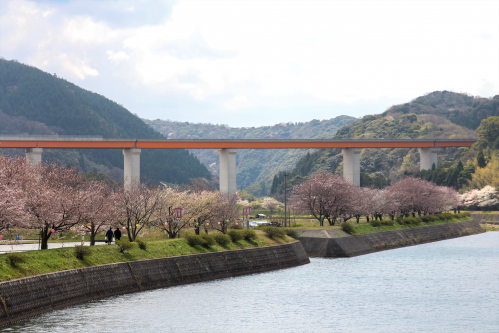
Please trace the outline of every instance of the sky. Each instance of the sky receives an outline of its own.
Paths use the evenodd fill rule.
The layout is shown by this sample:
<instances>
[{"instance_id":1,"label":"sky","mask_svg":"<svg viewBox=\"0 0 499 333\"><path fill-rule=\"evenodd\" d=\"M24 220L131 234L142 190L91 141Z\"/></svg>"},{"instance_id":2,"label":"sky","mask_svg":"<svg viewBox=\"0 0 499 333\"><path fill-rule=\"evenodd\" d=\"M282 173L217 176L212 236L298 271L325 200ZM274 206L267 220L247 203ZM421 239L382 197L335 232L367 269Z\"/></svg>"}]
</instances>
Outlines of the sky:
<instances>
[{"instance_id":1,"label":"sky","mask_svg":"<svg viewBox=\"0 0 499 333\"><path fill-rule=\"evenodd\" d=\"M361 116L383 112L393 105L403 103L430 92L440 90L463 92L476 96L489 97L499 94L499 1L418 0L362 1L353 0L305 1L240 0L206 1L47 0L43 1L0 0L0 56L8 60L15 59L61 77L86 89L103 95L143 118L221 124L237 127L263 126L286 122L303 122L315 119L329 119L340 115Z\"/></svg>"}]
</instances>

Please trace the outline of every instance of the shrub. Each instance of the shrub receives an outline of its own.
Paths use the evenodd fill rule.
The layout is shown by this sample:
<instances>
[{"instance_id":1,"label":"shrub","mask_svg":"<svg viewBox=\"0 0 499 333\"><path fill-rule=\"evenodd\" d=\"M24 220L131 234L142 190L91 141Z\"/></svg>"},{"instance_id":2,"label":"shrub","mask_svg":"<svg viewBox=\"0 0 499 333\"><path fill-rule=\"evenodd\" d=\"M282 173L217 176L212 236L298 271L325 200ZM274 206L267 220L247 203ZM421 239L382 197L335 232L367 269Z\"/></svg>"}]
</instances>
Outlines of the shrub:
<instances>
[{"instance_id":1,"label":"shrub","mask_svg":"<svg viewBox=\"0 0 499 333\"><path fill-rule=\"evenodd\" d=\"M123 253L124 253L129 250L133 247L133 245L130 241L126 240L120 240L115 242L118 247L120 252Z\"/></svg>"},{"instance_id":2,"label":"shrub","mask_svg":"<svg viewBox=\"0 0 499 333\"><path fill-rule=\"evenodd\" d=\"M140 249L145 250L146 250L147 246L146 242L141 239L136 239L135 241L139 246Z\"/></svg>"},{"instance_id":3,"label":"shrub","mask_svg":"<svg viewBox=\"0 0 499 333\"><path fill-rule=\"evenodd\" d=\"M345 233L351 234L355 233L355 227L353 225L348 222L344 222L340 224L340 226ZM377 220L376 222L378 222Z\"/></svg>"},{"instance_id":4,"label":"shrub","mask_svg":"<svg viewBox=\"0 0 499 333\"><path fill-rule=\"evenodd\" d=\"M92 253L91 247L78 245L74 247L75 257L83 261L86 256L90 256Z\"/></svg>"},{"instance_id":5,"label":"shrub","mask_svg":"<svg viewBox=\"0 0 499 333\"><path fill-rule=\"evenodd\" d=\"M394 221L392 220L385 220L380 222L382 226L383 225L388 226L392 226L394 225Z\"/></svg>"},{"instance_id":6,"label":"shrub","mask_svg":"<svg viewBox=\"0 0 499 333\"><path fill-rule=\"evenodd\" d=\"M205 242L206 244L203 246L208 247L209 247L216 244L216 242L213 236L205 233L200 236Z\"/></svg>"},{"instance_id":7,"label":"shrub","mask_svg":"<svg viewBox=\"0 0 499 333\"><path fill-rule=\"evenodd\" d=\"M238 230L243 229L243 227L240 223L236 224L238 225L234 224L229 227L229 229L233 229Z\"/></svg>"},{"instance_id":8,"label":"shrub","mask_svg":"<svg viewBox=\"0 0 499 333\"><path fill-rule=\"evenodd\" d=\"M409 218L402 218L398 220L397 219L397 223L400 225L404 225L409 224L408 219Z\"/></svg>"},{"instance_id":9,"label":"shrub","mask_svg":"<svg viewBox=\"0 0 499 333\"><path fill-rule=\"evenodd\" d=\"M284 237L285 233L284 230L278 227L268 226L267 226L263 228L262 229L268 237L273 239L273 238L277 237L280 238Z\"/></svg>"},{"instance_id":10,"label":"shrub","mask_svg":"<svg viewBox=\"0 0 499 333\"><path fill-rule=\"evenodd\" d=\"M296 222L295 227L303 227L303 224L301 223L297 223Z\"/></svg>"},{"instance_id":11,"label":"shrub","mask_svg":"<svg viewBox=\"0 0 499 333\"><path fill-rule=\"evenodd\" d=\"M299 236L299 234L297 230L291 229L285 229L285 231L286 235L295 239L297 239Z\"/></svg>"},{"instance_id":12,"label":"shrub","mask_svg":"<svg viewBox=\"0 0 499 333\"><path fill-rule=\"evenodd\" d=\"M16 267L18 263L24 263L25 261L25 257L23 254L19 253L11 253L7 255L8 260L10 261L10 265L13 267Z\"/></svg>"},{"instance_id":13,"label":"shrub","mask_svg":"<svg viewBox=\"0 0 499 333\"><path fill-rule=\"evenodd\" d=\"M411 221L411 224L418 225L422 222L422 219L418 217L413 217Z\"/></svg>"},{"instance_id":14,"label":"shrub","mask_svg":"<svg viewBox=\"0 0 499 333\"><path fill-rule=\"evenodd\" d=\"M436 216L432 215L425 215L427 216L423 216L422 218L424 217L427 221L428 222L433 222L438 220L438 218Z\"/></svg>"},{"instance_id":15,"label":"shrub","mask_svg":"<svg viewBox=\"0 0 499 333\"><path fill-rule=\"evenodd\" d=\"M190 246L195 246L197 245L206 246L206 242L200 235L196 235L191 233L186 233L184 236Z\"/></svg>"},{"instance_id":16,"label":"shrub","mask_svg":"<svg viewBox=\"0 0 499 333\"><path fill-rule=\"evenodd\" d=\"M421 220L426 223L430 222L430 220L429 216L421 216Z\"/></svg>"},{"instance_id":17,"label":"shrub","mask_svg":"<svg viewBox=\"0 0 499 333\"><path fill-rule=\"evenodd\" d=\"M380 221L376 220L372 220L368 223L373 227L379 227L381 225Z\"/></svg>"},{"instance_id":18,"label":"shrub","mask_svg":"<svg viewBox=\"0 0 499 333\"><path fill-rule=\"evenodd\" d=\"M243 235L242 231L238 230L230 230L227 232L228 236L232 239L232 242L236 242L240 240L244 239L244 235Z\"/></svg>"},{"instance_id":19,"label":"shrub","mask_svg":"<svg viewBox=\"0 0 499 333\"><path fill-rule=\"evenodd\" d=\"M454 218L455 218L454 214L448 213L442 213L438 214L440 215L442 220L450 220Z\"/></svg>"},{"instance_id":20,"label":"shrub","mask_svg":"<svg viewBox=\"0 0 499 333\"><path fill-rule=\"evenodd\" d=\"M244 239L248 241L257 239L257 235L255 231L250 229L245 229L241 232L244 238Z\"/></svg>"},{"instance_id":21,"label":"shrub","mask_svg":"<svg viewBox=\"0 0 499 333\"><path fill-rule=\"evenodd\" d=\"M456 214L454 215L458 217L456 218L464 218L469 217L471 216L470 212L463 212L461 213Z\"/></svg>"},{"instance_id":22,"label":"shrub","mask_svg":"<svg viewBox=\"0 0 499 333\"><path fill-rule=\"evenodd\" d=\"M218 233L220 234L217 234L213 235L214 240L220 245L222 246L226 246L231 242L231 238L228 236L224 234Z\"/></svg>"}]
</instances>

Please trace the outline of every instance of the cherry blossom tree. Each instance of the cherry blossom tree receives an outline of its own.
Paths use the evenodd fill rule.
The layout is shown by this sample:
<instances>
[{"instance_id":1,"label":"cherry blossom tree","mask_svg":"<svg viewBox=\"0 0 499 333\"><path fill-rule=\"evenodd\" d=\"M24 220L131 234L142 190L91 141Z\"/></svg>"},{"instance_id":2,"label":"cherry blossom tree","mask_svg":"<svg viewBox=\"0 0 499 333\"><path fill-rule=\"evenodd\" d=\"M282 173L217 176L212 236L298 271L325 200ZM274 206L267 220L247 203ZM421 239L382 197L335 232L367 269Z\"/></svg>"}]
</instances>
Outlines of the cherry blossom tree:
<instances>
[{"instance_id":1,"label":"cherry blossom tree","mask_svg":"<svg viewBox=\"0 0 499 333\"><path fill-rule=\"evenodd\" d=\"M125 227L130 241L134 241L141 230L145 227L152 226L156 224L157 211L161 204L161 192L159 188L150 188L145 184L141 184L133 181L130 185L119 184L115 193L114 200L116 207L116 211L113 215L115 223Z\"/></svg>"},{"instance_id":2,"label":"cherry blossom tree","mask_svg":"<svg viewBox=\"0 0 499 333\"><path fill-rule=\"evenodd\" d=\"M354 210L355 198L356 191L354 185L350 182L342 177L325 172L310 176L305 182L298 185L293 188L293 194L290 198L290 203L294 210L301 212L310 212L319 222L322 227L324 219L328 219L329 223L333 224L336 216L344 216L346 213Z\"/></svg>"},{"instance_id":3,"label":"cherry blossom tree","mask_svg":"<svg viewBox=\"0 0 499 333\"><path fill-rule=\"evenodd\" d=\"M383 215L383 214L390 213L395 210L387 190L374 188L358 187L360 188L355 188L354 203L353 202L354 212L354 216L356 216L358 223L359 221L360 215L367 215L372 214L377 220L378 216L381 220Z\"/></svg>"},{"instance_id":4,"label":"cherry blossom tree","mask_svg":"<svg viewBox=\"0 0 499 333\"><path fill-rule=\"evenodd\" d=\"M83 192L78 206L81 224L81 232L90 234L90 244L91 246L95 245L95 238L99 230L112 221L116 221L117 211L117 196L113 191L110 185L103 182L90 181L85 183L82 190Z\"/></svg>"},{"instance_id":5,"label":"cherry blossom tree","mask_svg":"<svg viewBox=\"0 0 499 333\"><path fill-rule=\"evenodd\" d=\"M236 203L237 199L236 196L218 192L218 200L216 208L216 213L213 218L212 224L212 228L220 232L225 234L230 226L234 224L236 220L239 215L237 210Z\"/></svg>"},{"instance_id":6,"label":"cherry blossom tree","mask_svg":"<svg viewBox=\"0 0 499 333\"><path fill-rule=\"evenodd\" d=\"M492 207L498 205L499 203L497 190L493 187L489 185L480 190L476 189L463 193L460 197L464 206L471 207L480 207L478 208Z\"/></svg>"},{"instance_id":7,"label":"cherry blossom tree","mask_svg":"<svg viewBox=\"0 0 499 333\"><path fill-rule=\"evenodd\" d=\"M410 177L406 177L386 188L389 193L389 199L397 209L400 212L407 215L411 212L417 212L420 216L422 212L425 214L429 211L435 211L444 210L451 206L457 207L458 201L457 193L451 189L438 186L431 182L417 178Z\"/></svg>"},{"instance_id":8,"label":"cherry blossom tree","mask_svg":"<svg viewBox=\"0 0 499 333\"><path fill-rule=\"evenodd\" d=\"M173 238L177 237L181 230L190 226L194 228L198 235L201 227L205 226L206 223L210 223L218 213L219 201L220 196L218 192L206 191L182 191L182 188L174 189L166 186L162 191L160 208L157 212L156 217L157 221L169 236L169 238ZM174 208L182 208L182 218L174 218Z\"/></svg>"},{"instance_id":9,"label":"cherry blossom tree","mask_svg":"<svg viewBox=\"0 0 499 333\"><path fill-rule=\"evenodd\" d=\"M10 158L0 154L0 231L4 230L8 230L14 227L23 228L29 227L26 223L28 216L24 208L25 200L23 193L23 188L28 184L33 173L31 164L26 162L25 158L15 157L17 158Z\"/></svg>"},{"instance_id":10,"label":"cherry blossom tree","mask_svg":"<svg viewBox=\"0 0 499 333\"><path fill-rule=\"evenodd\" d=\"M271 197L265 197L263 201L262 207L267 210L268 210L272 211L271 212L272 215L273 211L277 210L279 203L277 200ZM249 206L249 203L248 204Z\"/></svg>"},{"instance_id":11,"label":"cherry blossom tree","mask_svg":"<svg viewBox=\"0 0 499 333\"><path fill-rule=\"evenodd\" d=\"M72 227L80 222L79 207L79 203L82 195L83 175L79 174L75 169L48 163L45 163L34 167L34 173L28 186L23 189L25 197L25 210L30 216L30 225L35 228L39 228L41 237L41 249L47 249L50 236L55 232L69 231Z\"/></svg>"}]
</instances>

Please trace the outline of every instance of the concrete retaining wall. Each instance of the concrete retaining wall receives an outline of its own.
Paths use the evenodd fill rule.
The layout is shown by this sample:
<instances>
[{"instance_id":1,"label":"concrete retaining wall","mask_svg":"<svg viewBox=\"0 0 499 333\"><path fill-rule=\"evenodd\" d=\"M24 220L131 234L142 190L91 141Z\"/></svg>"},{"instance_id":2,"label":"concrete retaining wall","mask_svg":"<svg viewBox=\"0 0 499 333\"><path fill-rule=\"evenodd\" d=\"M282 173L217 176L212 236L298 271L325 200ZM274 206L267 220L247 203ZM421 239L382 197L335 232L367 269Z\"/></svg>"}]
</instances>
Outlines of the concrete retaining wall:
<instances>
[{"instance_id":1,"label":"concrete retaining wall","mask_svg":"<svg viewBox=\"0 0 499 333\"><path fill-rule=\"evenodd\" d=\"M495 221L499 222L499 214L472 214L471 216L474 221L478 222Z\"/></svg>"},{"instance_id":2,"label":"concrete retaining wall","mask_svg":"<svg viewBox=\"0 0 499 333\"><path fill-rule=\"evenodd\" d=\"M305 237L299 237L307 254L312 257L352 257L378 251L419 244L443 240L463 236L485 232L476 221L466 221L464 222L446 223L435 225L403 229L359 235L337 238Z\"/></svg>"},{"instance_id":3,"label":"concrete retaining wall","mask_svg":"<svg viewBox=\"0 0 499 333\"><path fill-rule=\"evenodd\" d=\"M297 266L309 263L309 259L299 241L287 244L258 248L191 255L118 263L64 271L8 281L0 283L0 326L8 324L49 311L84 302L111 296L178 285L268 271Z\"/></svg>"}]
</instances>

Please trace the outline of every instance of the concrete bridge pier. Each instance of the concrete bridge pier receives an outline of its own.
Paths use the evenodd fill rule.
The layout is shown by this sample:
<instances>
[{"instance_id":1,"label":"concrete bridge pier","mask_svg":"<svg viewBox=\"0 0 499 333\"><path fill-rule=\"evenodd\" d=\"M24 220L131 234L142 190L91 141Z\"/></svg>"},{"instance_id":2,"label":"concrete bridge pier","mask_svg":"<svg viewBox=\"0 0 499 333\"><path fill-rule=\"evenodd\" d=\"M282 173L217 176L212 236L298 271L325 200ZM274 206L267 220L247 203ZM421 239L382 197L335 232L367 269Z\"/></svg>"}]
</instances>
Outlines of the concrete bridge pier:
<instances>
[{"instance_id":1,"label":"concrete bridge pier","mask_svg":"<svg viewBox=\"0 0 499 333\"><path fill-rule=\"evenodd\" d=\"M420 170L431 170L434 163L435 167L437 167L437 157L438 149L429 147L431 148L418 148L418 149L420 156Z\"/></svg>"},{"instance_id":2,"label":"concrete bridge pier","mask_svg":"<svg viewBox=\"0 0 499 333\"><path fill-rule=\"evenodd\" d=\"M236 159L237 149L218 149L220 160L220 191L231 195L236 193Z\"/></svg>"},{"instance_id":3,"label":"concrete bridge pier","mask_svg":"<svg viewBox=\"0 0 499 333\"><path fill-rule=\"evenodd\" d=\"M140 157L141 149L135 148L129 149L123 149L124 161L124 183L126 187L133 183L140 183Z\"/></svg>"},{"instance_id":4,"label":"concrete bridge pier","mask_svg":"<svg viewBox=\"0 0 499 333\"><path fill-rule=\"evenodd\" d=\"M26 160L30 161L34 164L40 163L42 162L42 158L43 148L26 148L25 151Z\"/></svg>"},{"instance_id":5,"label":"concrete bridge pier","mask_svg":"<svg viewBox=\"0 0 499 333\"><path fill-rule=\"evenodd\" d=\"M360 154L363 149L355 148L346 148L342 149L343 159L343 177L348 180L352 182L355 186L360 187Z\"/></svg>"}]
</instances>

